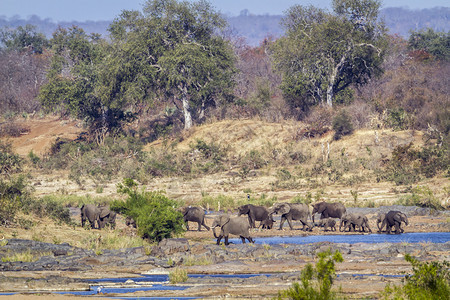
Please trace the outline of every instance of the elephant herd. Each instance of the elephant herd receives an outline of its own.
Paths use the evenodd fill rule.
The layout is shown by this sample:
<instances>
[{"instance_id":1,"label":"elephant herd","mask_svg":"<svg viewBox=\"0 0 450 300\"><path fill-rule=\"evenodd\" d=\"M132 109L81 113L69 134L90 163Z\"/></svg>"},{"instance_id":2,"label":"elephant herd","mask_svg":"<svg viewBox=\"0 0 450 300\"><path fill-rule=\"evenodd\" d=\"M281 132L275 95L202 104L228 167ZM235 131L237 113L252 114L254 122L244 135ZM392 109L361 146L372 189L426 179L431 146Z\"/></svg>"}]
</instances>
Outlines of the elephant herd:
<instances>
[{"instance_id":1,"label":"elephant herd","mask_svg":"<svg viewBox=\"0 0 450 300\"><path fill-rule=\"evenodd\" d=\"M225 238L225 244L228 245L228 238L230 234L236 235L240 237L244 244L246 240L253 242L250 233L250 228L256 228L256 221L260 222L258 228L267 229L271 229L276 221L272 218L274 214L280 215L280 224L278 229L282 230L284 223L287 222L291 230L293 229L292 221L299 221L302 225L301 230L308 231L312 231L314 227L323 227L324 231L330 230L335 231L337 223L336 219L340 219L339 228L340 231L358 232L372 232L366 215L359 213L348 213L344 205L340 203L319 202L312 205L312 213L310 213L309 206L305 204L293 203L278 203L269 208L250 204L243 205L238 208L238 216L231 216L227 214L223 214L215 217L211 226L214 236L217 240L217 244L220 244L221 239ZM394 233L397 234L403 233L402 223L408 226L408 219L406 215L399 211L390 211L387 213L378 213L377 220L378 233L384 232L388 234ZM209 230L211 229L205 224L205 214L204 210L198 207L187 207L184 211L184 220L186 224L187 230L189 230L188 222L197 222L199 232L202 226ZM320 214L320 220L316 223L314 219L315 214ZM215 227L220 227L220 233L216 234ZM247 214L247 218L240 217ZM307 221L311 218L311 222Z\"/></svg>"},{"instance_id":2,"label":"elephant herd","mask_svg":"<svg viewBox=\"0 0 450 300\"><path fill-rule=\"evenodd\" d=\"M324 231L336 231L337 222L339 218L339 230L353 232L372 232L366 215L359 213L348 213L344 205L340 203L319 202L312 205L311 213L308 205L299 203L277 203L270 208L249 204L238 206L238 216L231 216L227 214L218 215L214 219L210 228L205 221L205 211L199 207L187 207L183 209L183 217L187 230L189 230L189 222L194 222L198 224L197 230L201 231L202 226L208 230L212 228L214 236L219 244L223 237L227 246L230 234L239 236L243 242L247 241L254 242L249 233L251 228L257 228L256 222L260 222L258 228L265 229L272 229L275 222L273 215L280 215L279 231L283 229L283 225L287 221L289 228L293 229L293 221L299 221L302 225L301 230L311 231L316 227L322 227ZM107 224L114 228L116 221L116 213L107 206L98 206L91 204L86 204L81 207L81 223L83 228L88 220L91 228L103 229ZM408 217L400 211L390 211L386 213L379 213L376 220L379 233L383 232L399 234L404 232L402 224L408 225ZM315 214L320 214L320 220L315 222ZM127 225L137 226L127 219ZM216 227L220 227L220 233L216 233ZM240 217L245 214L248 218Z\"/></svg>"}]
</instances>

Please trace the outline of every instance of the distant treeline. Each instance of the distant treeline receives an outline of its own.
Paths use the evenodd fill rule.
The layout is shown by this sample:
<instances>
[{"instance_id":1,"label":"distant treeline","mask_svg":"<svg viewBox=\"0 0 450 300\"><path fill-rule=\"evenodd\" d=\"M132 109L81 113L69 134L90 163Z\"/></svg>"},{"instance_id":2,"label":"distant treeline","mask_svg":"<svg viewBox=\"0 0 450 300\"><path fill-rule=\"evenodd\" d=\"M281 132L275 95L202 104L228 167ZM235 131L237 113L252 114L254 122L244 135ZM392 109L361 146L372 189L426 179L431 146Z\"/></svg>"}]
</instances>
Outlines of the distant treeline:
<instances>
[{"instance_id":1,"label":"distant treeline","mask_svg":"<svg viewBox=\"0 0 450 300\"><path fill-rule=\"evenodd\" d=\"M391 34L397 34L405 38L409 36L410 31L418 31L424 28L431 28L436 31L445 32L450 30L450 23L448 20L450 13L450 7L437 7L429 9L413 10L402 8L396 8L393 7L380 10L380 14ZM265 38L270 36L275 38L283 35L284 31L280 23L282 15L255 15L244 13L238 16L226 17L229 24L232 35L244 37L248 45L256 46ZM30 24L36 26L39 31L50 37L58 27L67 27L74 25L82 28L88 33L98 33L105 37L108 33L107 29L111 21L88 21L82 22L74 21L60 22L56 23L49 19L43 19L34 15L27 19L13 18L6 18L0 15L0 28L5 26L13 28Z\"/></svg>"}]
</instances>

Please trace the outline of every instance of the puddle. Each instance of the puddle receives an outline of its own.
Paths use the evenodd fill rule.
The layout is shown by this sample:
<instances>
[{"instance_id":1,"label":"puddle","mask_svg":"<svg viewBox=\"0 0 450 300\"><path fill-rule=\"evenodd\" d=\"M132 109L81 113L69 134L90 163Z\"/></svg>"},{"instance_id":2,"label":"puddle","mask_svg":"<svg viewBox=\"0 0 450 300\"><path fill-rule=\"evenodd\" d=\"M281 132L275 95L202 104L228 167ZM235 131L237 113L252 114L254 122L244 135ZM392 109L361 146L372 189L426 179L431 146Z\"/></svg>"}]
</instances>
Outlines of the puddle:
<instances>
[{"instance_id":1,"label":"puddle","mask_svg":"<svg viewBox=\"0 0 450 300\"><path fill-rule=\"evenodd\" d=\"M307 244L327 241L335 243L347 243L351 244L360 243L382 243L386 242L391 243L417 243L421 242L442 243L450 242L450 232L432 232L430 233L416 233L390 234L363 234L341 235L320 235L298 236L281 236L254 238L256 244L267 244L271 245L280 244ZM235 244L241 244L241 239L232 239L228 240Z\"/></svg>"}]
</instances>

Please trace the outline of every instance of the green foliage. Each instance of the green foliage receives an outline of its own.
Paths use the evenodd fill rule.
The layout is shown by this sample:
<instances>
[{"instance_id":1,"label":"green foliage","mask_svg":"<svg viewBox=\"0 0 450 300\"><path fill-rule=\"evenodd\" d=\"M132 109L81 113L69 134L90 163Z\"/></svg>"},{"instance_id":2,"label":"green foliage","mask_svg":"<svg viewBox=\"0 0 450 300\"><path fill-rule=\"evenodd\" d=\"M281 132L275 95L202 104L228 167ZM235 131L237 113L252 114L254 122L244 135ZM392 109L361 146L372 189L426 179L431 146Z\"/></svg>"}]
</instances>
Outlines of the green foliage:
<instances>
[{"instance_id":1,"label":"green foliage","mask_svg":"<svg viewBox=\"0 0 450 300\"><path fill-rule=\"evenodd\" d=\"M176 267L174 270L169 273L169 280L171 284L182 283L180 282L185 282L188 280L188 276L187 271L181 268Z\"/></svg>"},{"instance_id":2,"label":"green foliage","mask_svg":"<svg viewBox=\"0 0 450 300\"><path fill-rule=\"evenodd\" d=\"M417 186L412 189L412 195L403 196L398 200L397 204L401 205L410 206L414 206L425 207L440 210L444 209L441 204L439 199L434 195L431 189L427 186Z\"/></svg>"},{"instance_id":3,"label":"green foliage","mask_svg":"<svg viewBox=\"0 0 450 300\"><path fill-rule=\"evenodd\" d=\"M387 162L385 170L380 171L379 177L390 181L394 181L397 185L416 183L420 178L420 174L428 178L432 177L441 171L448 171L450 160L447 147L446 145L438 145L426 146L419 150L414 149L412 143L402 146L398 146L393 150L391 159Z\"/></svg>"},{"instance_id":4,"label":"green foliage","mask_svg":"<svg viewBox=\"0 0 450 300\"><path fill-rule=\"evenodd\" d=\"M15 29L3 28L0 32L0 46L3 45L7 50L12 51L16 51L20 52L25 51L30 51L34 53L43 53L44 48L48 47L49 43L44 34L36 32L36 26L29 24L24 26L19 26Z\"/></svg>"},{"instance_id":5,"label":"green foliage","mask_svg":"<svg viewBox=\"0 0 450 300\"><path fill-rule=\"evenodd\" d=\"M32 150L28 153L28 157L32 164L36 167L39 165L40 161L39 155L38 157Z\"/></svg>"},{"instance_id":6,"label":"green foliage","mask_svg":"<svg viewBox=\"0 0 450 300\"><path fill-rule=\"evenodd\" d=\"M183 232L183 218L181 213L175 209L179 203L168 198L160 192L138 192L136 183L131 179L125 179L122 184L118 184L118 192L128 196L125 202L118 200L113 201L110 206L112 210L124 215L132 218L136 221L138 233L142 238L158 242L165 238L169 238L179 233Z\"/></svg>"},{"instance_id":7,"label":"green foliage","mask_svg":"<svg viewBox=\"0 0 450 300\"><path fill-rule=\"evenodd\" d=\"M388 113L388 125L392 128L396 130L405 130L409 128L410 128L411 124L410 118L407 113L402 107L398 108L390 109Z\"/></svg>"},{"instance_id":8,"label":"green foliage","mask_svg":"<svg viewBox=\"0 0 450 300\"><path fill-rule=\"evenodd\" d=\"M431 299L442 300L450 298L450 263L447 261L440 262L436 261L428 262L420 262L415 258L408 254L405 255L405 260L411 263L413 274L405 277L403 286L393 286L387 285L381 295L382 299L405 299L424 300Z\"/></svg>"},{"instance_id":9,"label":"green foliage","mask_svg":"<svg viewBox=\"0 0 450 300\"><path fill-rule=\"evenodd\" d=\"M183 111L185 118L185 128L190 127L189 120L191 116L201 116L205 109L216 105L220 99L226 99L230 93L233 85L232 76L235 71L233 65L235 60L234 55L229 43L217 34L224 28L225 22L219 13L215 12L207 1L192 2L169 0L147 0L143 6L143 13L135 11L125 11L110 25L112 57L106 61L104 85L103 89L106 97L119 99L123 102L131 100L135 102L143 100L153 101L154 94L165 93L169 98L173 96L183 102Z\"/></svg>"},{"instance_id":10,"label":"green foliage","mask_svg":"<svg viewBox=\"0 0 450 300\"><path fill-rule=\"evenodd\" d=\"M236 206L239 206L247 204L251 204L261 206L269 207L273 205L273 204L277 202L277 198L275 196L270 198L268 198L266 194L262 193L259 197L252 197L243 199L239 199L236 204Z\"/></svg>"},{"instance_id":11,"label":"green foliage","mask_svg":"<svg viewBox=\"0 0 450 300\"><path fill-rule=\"evenodd\" d=\"M412 31L408 40L408 48L413 51L423 50L431 54L435 57L441 60L450 60L450 32L435 32L432 28L428 28L417 31Z\"/></svg>"},{"instance_id":12,"label":"green foliage","mask_svg":"<svg viewBox=\"0 0 450 300\"><path fill-rule=\"evenodd\" d=\"M367 83L369 79L380 74L384 54L386 47L386 38L384 26L378 21L380 2L375 0L360 1L356 0L333 0L333 13L312 6L306 7L299 5L292 6L288 11L282 22L286 29L286 35L277 40L272 47L272 51L276 68L283 74L282 90L284 95L293 106L305 111L312 105L325 102L330 106L337 101L336 96L340 95L339 102L347 102L351 95L348 91L350 84L361 85Z\"/></svg>"},{"instance_id":13,"label":"green foliage","mask_svg":"<svg viewBox=\"0 0 450 300\"><path fill-rule=\"evenodd\" d=\"M335 132L334 137L335 140L339 140L341 137L352 134L353 132L353 125L351 121L351 119L349 115L345 110L341 110L339 114L337 114L333 120L332 127Z\"/></svg>"},{"instance_id":14,"label":"green foliage","mask_svg":"<svg viewBox=\"0 0 450 300\"><path fill-rule=\"evenodd\" d=\"M55 222L63 223L69 225L75 225L71 218L69 209L59 200L49 196L44 196L43 198L37 199L28 199L28 201L23 201L22 210L28 214L32 213L33 214L41 218L44 217L48 217L52 218Z\"/></svg>"},{"instance_id":15,"label":"green foliage","mask_svg":"<svg viewBox=\"0 0 450 300\"><path fill-rule=\"evenodd\" d=\"M271 184L273 188L298 188L300 185L299 179L297 176L293 175L287 170L283 168L278 170L276 176L277 180Z\"/></svg>"},{"instance_id":16,"label":"green foliage","mask_svg":"<svg viewBox=\"0 0 450 300\"><path fill-rule=\"evenodd\" d=\"M304 197L300 195L296 196L289 201L292 203L301 203L309 205L310 204L313 202L312 197L312 196L311 192L307 192L307 193Z\"/></svg>"},{"instance_id":17,"label":"green foliage","mask_svg":"<svg viewBox=\"0 0 450 300\"><path fill-rule=\"evenodd\" d=\"M22 168L23 161L20 157L19 155L13 153L12 149L11 144L4 143L3 141L0 141L0 175L11 175L9 174L20 172Z\"/></svg>"},{"instance_id":18,"label":"green foliage","mask_svg":"<svg viewBox=\"0 0 450 300\"><path fill-rule=\"evenodd\" d=\"M194 151L198 151L203 157L203 160L197 161L194 167L204 173L209 173L216 172L222 170L222 166L227 154L228 149L220 146L213 142L208 143L201 139L197 139L195 144L191 144L190 146Z\"/></svg>"},{"instance_id":19,"label":"green foliage","mask_svg":"<svg viewBox=\"0 0 450 300\"><path fill-rule=\"evenodd\" d=\"M0 177L0 225L9 225L15 222L15 218L16 214L22 207L24 202L29 200L31 198L30 193L31 193L25 177L24 175L20 175L16 177L11 177L5 180Z\"/></svg>"},{"instance_id":20,"label":"green foliage","mask_svg":"<svg viewBox=\"0 0 450 300\"><path fill-rule=\"evenodd\" d=\"M201 200L200 203L201 206L207 208L217 211L221 210L234 209L236 206L234 199L230 196L220 194L215 197L208 195L203 195Z\"/></svg>"},{"instance_id":21,"label":"green foliage","mask_svg":"<svg viewBox=\"0 0 450 300\"><path fill-rule=\"evenodd\" d=\"M281 291L278 294L278 299L319 299L317 300L337 299L336 293L331 290L336 275L335 270L335 262L343 262L342 254L337 249L335 253L331 253L331 249L327 250L329 251L317 253L319 259L314 268L311 264L307 264L301 273L300 277L301 283L295 282L292 287L287 290ZM317 280L317 282L312 282L313 278Z\"/></svg>"}]
</instances>

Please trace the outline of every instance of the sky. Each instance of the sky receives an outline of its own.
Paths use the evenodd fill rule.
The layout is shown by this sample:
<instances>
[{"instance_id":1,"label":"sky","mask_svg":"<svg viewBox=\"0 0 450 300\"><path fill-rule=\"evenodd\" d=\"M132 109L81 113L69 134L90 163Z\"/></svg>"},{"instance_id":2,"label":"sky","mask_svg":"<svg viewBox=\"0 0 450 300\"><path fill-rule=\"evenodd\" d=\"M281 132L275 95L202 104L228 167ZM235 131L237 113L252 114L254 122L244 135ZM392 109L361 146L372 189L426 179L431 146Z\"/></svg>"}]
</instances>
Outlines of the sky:
<instances>
[{"instance_id":1,"label":"sky","mask_svg":"<svg viewBox=\"0 0 450 300\"><path fill-rule=\"evenodd\" d=\"M18 17L25 20L34 14L44 20L48 18L55 22L62 21L89 21L112 20L119 15L122 10L142 10L142 5L146 0L0 0L0 16L8 18ZM312 5L323 8L330 8L332 0L208 0L219 11L230 16L237 16L242 11L246 9L252 14L261 15L261 14L280 15L290 7L296 4L305 5ZM436 7L441 6L446 7L450 6L450 0L383 0L383 7L406 7L412 9L419 9Z\"/></svg>"}]
</instances>

